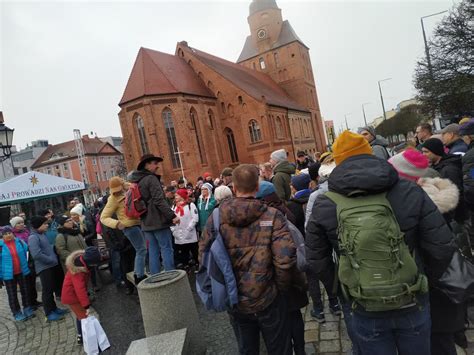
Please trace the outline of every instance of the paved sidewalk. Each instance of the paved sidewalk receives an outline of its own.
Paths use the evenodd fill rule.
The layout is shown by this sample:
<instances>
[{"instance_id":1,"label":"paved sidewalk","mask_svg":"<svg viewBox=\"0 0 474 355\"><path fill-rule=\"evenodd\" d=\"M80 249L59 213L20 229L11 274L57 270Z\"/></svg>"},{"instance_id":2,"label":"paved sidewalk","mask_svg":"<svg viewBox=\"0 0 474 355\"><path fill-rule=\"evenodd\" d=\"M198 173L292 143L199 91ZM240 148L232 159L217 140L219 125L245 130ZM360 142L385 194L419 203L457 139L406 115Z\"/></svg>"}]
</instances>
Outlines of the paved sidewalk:
<instances>
[{"instance_id":1,"label":"paved sidewalk","mask_svg":"<svg viewBox=\"0 0 474 355\"><path fill-rule=\"evenodd\" d=\"M14 322L8 303L5 287L0 290L0 354L36 354L40 355L63 354L82 354L82 347L76 345L76 333L75 322L71 314L67 314L64 320L47 324L42 307L36 313L36 317L25 322Z\"/></svg>"}]
</instances>

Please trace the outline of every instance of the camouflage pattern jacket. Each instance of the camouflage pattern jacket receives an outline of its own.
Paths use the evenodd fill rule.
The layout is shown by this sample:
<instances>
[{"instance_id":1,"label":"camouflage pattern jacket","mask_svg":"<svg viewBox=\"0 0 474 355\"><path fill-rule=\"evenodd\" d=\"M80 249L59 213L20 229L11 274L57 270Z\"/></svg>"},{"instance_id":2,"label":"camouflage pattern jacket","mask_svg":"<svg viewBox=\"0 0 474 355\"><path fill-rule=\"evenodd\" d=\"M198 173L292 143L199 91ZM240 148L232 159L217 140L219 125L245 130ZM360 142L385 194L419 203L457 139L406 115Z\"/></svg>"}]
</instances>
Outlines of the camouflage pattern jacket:
<instances>
[{"instance_id":1,"label":"camouflage pattern jacket","mask_svg":"<svg viewBox=\"0 0 474 355\"><path fill-rule=\"evenodd\" d=\"M220 206L220 231L226 248L230 258L238 287L239 302L235 311L246 314L260 312L267 308L275 299L279 291L287 291L291 283L292 268L296 265L296 248L294 244L287 225L286 219L282 213L254 198L235 198L224 200ZM214 230L212 218L210 218L199 242L200 254L211 245L214 237Z\"/></svg>"}]
</instances>

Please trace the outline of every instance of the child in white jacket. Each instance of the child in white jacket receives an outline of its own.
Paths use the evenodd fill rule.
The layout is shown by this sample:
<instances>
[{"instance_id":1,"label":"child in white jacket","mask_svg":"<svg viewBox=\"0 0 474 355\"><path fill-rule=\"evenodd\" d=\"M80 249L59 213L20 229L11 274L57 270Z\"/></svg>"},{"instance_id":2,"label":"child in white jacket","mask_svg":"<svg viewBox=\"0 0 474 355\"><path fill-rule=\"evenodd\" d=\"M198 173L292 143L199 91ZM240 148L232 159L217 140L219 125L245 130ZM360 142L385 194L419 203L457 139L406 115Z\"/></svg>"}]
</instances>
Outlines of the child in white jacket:
<instances>
[{"instance_id":1,"label":"child in white jacket","mask_svg":"<svg viewBox=\"0 0 474 355\"><path fill-rule=\"evenodd\" d=\"M181 264L185 267L197 264L198 260L198 237L196 227L199 221L198 209L194 203L190 202L187 190L185 189L178 189L175 196L175 205L173 206L173 210L180 220L180 223L170 228L174 237L175 245L178 253L177 257L178 261L178 268ZM192 261L190 258L190 253L192 256Z\"/></svg>"}]
</instances>

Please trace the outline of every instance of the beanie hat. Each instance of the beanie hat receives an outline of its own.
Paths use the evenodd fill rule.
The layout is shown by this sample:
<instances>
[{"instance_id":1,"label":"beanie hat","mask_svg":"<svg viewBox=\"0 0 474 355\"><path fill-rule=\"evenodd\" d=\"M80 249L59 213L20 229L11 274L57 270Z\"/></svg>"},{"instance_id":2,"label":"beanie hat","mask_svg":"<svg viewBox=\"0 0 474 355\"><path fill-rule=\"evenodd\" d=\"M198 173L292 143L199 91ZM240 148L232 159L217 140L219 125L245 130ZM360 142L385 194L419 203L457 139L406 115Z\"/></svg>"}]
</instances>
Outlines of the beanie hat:
<instances>
[{"instance_id":1,"label":"beanie hat","mask_svg":"<svg viewBox=\"0 0 474 355\"><path fill-rule=\"evenodd\" d=\"M47 218L43 216L33 216L31 219L30 223L33 228L36 229L37 229L43 225L47 220Z\"/></svg>"},{"instance_id":2,"label":"beanie hat","mask_svg":"<svg viewBox=\"0 0 474 355\"><path fill-rule=\"evenodd\" d=\"M258 199L261 199L271 194L276 192L275 188L273 184L273 183L266 181L260 181L259 184L259 189L256 195L257 200Z\"/></svg>"},{"instance_id":3,"label":"beanie hat","mask_svg":"<svg viewBox=\"0 0 474 355\"><path fill-rule=\"evenodd\" d=\"M83 209L82 205L79 204L75 206L70 210L70 213L79 214L77 215L82 215L83 211Z\"/></svg>"},{"instance_id":4,"label":"beanie hat","mask_svg":"<svg viewBox=\"0 0 474 355\"><path fill-rule=\"evenodd\" d=\"M320 162L316 162L312 164L308 167L308 172L311 179L311 180L315 181L317 179L319 170L321 166L321 164Z\"/></svg>"},{"instance_id":5,"label":"beanie hat","mask_svg":"<svg viewBox=\"0 0 474 355\"><path fill-rule=\"evenodd\" d=\"M291 184L295 189L295 190L299 191L303 190L308 189L311 179L309 175L310 174L298 174L300 175L296 175L291 178Z\"/></svg>"},{"instance_id":6,"label":"beanie hat","mask_svg":"<svg viewBox=\"0 0 474 355\"><path fill-rule=\"evenodd\" d=\"M333 151L333 157L337 165L341 164L343 161L352 156L367 154L373 154L371 147L367 141L364 137L358 134L346 130L337 138L332 147Z\"/></svg>"},{"instance_id":7,"label":"beanie hat","mask_svg":"<svg viewBox=\"0 0 474 355\"><path fill-rule=\"evenodd\" d=\"M360 134L364 131L366 131L370 133L375 139L376 137L376 133L374 128L370 126L364 126L366 127L362 127L358 128L357 133Z\"/></svg>"},{"instance_id":8,"label":"beanie hat","mask_svg":"<svg viewBox=\"0 0 474 355\"><path fill-rule=\"evenodd\" d=\"M113 193L121 191L123 187L123 181L120 177L116 176L113 176L109 181L109 187L110 193Z\"/></svg>"},{"instance_id":9,"label":"beanie hat","mask_svg":"<svg viewBox=\"0 0 474 355\"><path fill-rule=\"evenodd\" d=\"M12 227L8 226L4 226L1 230L0 233L3 237L3 235L9 233L13 233L13 231Z\"/></svg>"},{"instance_id":10,"label":"beanie hat","mask_svg":"<svg viewBox=\"0 0 474 355\"><path fill-rule=\"evenodd\" d=\"M205 189L204 188L208 190L210 192L208 193L212 193L213 189L213 186L209 183L204 183L201 187L201 189Z\"/></svg>"},{"instance_id":11,"label":"beanie hat","mask_svg":"<svg viewBox=\"0 0 474 355\"><path fill-rule=\"evenodd\" d=\"M416 182L420 177L424 177L427 171L429 166L429 162L427 157L417 150L413 149L409 149L405 151L394 156L387 161L393 166L400 176Z\"/></svg>"},{"instance_id":12,"label":"beanie hat","mask_svg":"<svg viewBox=\"0 0 474 355\"><path fill-rule=\"evenodd\" d=\"M306 153L303 151L298 151L297 153L297 157L301 157L306 156Z\"/></svg>"},{"instance_id":13,"label":"beanie hat","mask_svg":"<svg viewBox=\"0 0 474 355\"><path fill-rule=\"evenodd\" d=\"M208 179L207 178L212 176L209 172L205 172L203 175L204 179Z\"/></svg>"},{"instance_id":14,"label":"beanie hat","mask_svg":"<svg viewBox=\"0 0 474 355\"><path fill-rule=\"evenodd\" d=\"M445 156L444 146L443 145L442 141L436 138L430 138L423 143L422 147L425 148L434 154L438 156Z\"/></svg>"},{"instance_id":15,"label":"beanie hat","mask_svg":"<svg viewBox=\"0 0 474 355\"><path fill-rule=\"evenodd\" d=\"M19 223L20 223L24 222L23 218L18 216L14 217L9 221L9 222L12 228L16 228L14 227Z\"/></svg>"},{"instance_id":16,"label":"beanie hat","mask_svg":"<svg viewBox=\"0 0 474 355\"><path fill-rule=\"evenodd\" d=\"M336 167L336 163L334 162L330 162L332 163L320 165L322 166L320 167L319 172L319 177L324 178L328 178L332 172Z\"/></svg>"},{"instance_id":17,"label":"beanie hat","mask_svg":"<svg viewBox=\"0 0 474 355\"><path fill-rule=\"evenodd\" d=\"M285 150L286 149L280 149L271 153L270 158L276 162L278 162L277 163L282 161L287 160L287 154Z\"/></svg>"},{"instance_id":18,"label":"beanie hat","mask_svg":"<svg viewBox=\"0 0 474 355\"><path fill-rule=\"evenodd\" d=\"M83 256L83 259L87 266L93 266L99 264L101 260L101 256L100 252L98 248L94 246L90 246L85 249Z\"/></svg>"},{"instance_id":19,"label":"beanie hat","mask_svg":"<svg viewBox=\"0 0 474 355\"><path fill-rule=\"evenodd\" d=\"M68 220L72 220L71 219L70 217L66 215L64 215L60 216L57 220L58 224L61 226L63 226Z\"/></svg>"},{"instance_id":20,"label":"beanie hat","mask_svg":"<svg viewBox=\"0 0 474 355\"><path fill-rule=\"evenodd\" d=\"M186 202L187 201L189 197L188 193L186 189L178 189L176 192L176 194L183 198Z\"/></svg>"},{"instance_id":21,"label":"beanie hat","mask_svg":"<svg viewBox=\"0 0 474 355\"><path fill-rule=\"evenodd\" d=\"M320 163L322 163L327 159L331 158L332 156L331 152L327 152L323 153L320 157Z\"/></svg>"},{"instance_id":22,"label":"beanie hat","mask_svg":"<svg viewBox=\"0 0 474 355\"><path fill-rule=\"evenodd\" d=\"M219 202L225 199L226 198L232 197L232 192L230 188L227 186L223 185L218 187L217 187L214 194L216 200Z\"/></svg>"},{"instance_id":23,"label":"beanie hat","mask_svg":"<svg viewBox=\"0 0 474 355\"><path fill-rule=\"evenodd\" d=\"M466 121L464 124L463 123L460 127L460 129L459 134L462 136L470 135L474 135L474 119Z\"/></svg>"}]
</instances>

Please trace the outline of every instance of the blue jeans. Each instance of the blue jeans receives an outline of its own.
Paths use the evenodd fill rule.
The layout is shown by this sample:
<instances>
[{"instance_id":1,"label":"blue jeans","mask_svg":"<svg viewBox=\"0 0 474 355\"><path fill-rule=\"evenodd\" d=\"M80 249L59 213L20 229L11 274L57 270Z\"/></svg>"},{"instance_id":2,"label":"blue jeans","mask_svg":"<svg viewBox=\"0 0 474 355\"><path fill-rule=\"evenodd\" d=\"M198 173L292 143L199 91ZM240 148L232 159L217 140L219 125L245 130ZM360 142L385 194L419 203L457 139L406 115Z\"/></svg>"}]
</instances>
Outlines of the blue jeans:
<instances>
[{"instance_id":1,"label":"blue jeans","mask_svg":"<svg viewBox=\"0 0 474 355\"><path fill-rule=\"evenodd\" d=\"M402 355L431 355L430 346L431 324L429 302L421 308L411 312L398 315L387 316L382 318L370 318L357 312L353 312L352 321L353 328L356 334L358 345L363 355L367 354Z\"/></svg>"},{"instance_id":2,"label":"blue jeans","mask_svg":"<svg viewBox=\"0 0 474 355\"><path fill-rule=\"evenodd\" d=\"M160 254L163 259L164 269L165 271L174 270L175 267L174 262L174 254L172 244L172 236L171 232L169 228L144 232L147 240L149 241L149 262L150 274L155 274L161 272Z\"/></svg>"},{"instance_id":3,"label":"blue jeans","mask_svg":"<svg viewBox=\"0 0 474 355\"><path fill-rule=\"evenodd\" d=\"M144 237L141 230L139 226L133 226L131 227L125 228L123 232L134 248L136 252L134 270L135 275L140 278L144 276L145 270L145 262L147 251Z\"/></svg>"},{"instance_id":4,"label":"blue jeans","mask_svg":"<svg viewBox=\"0 0 474 355\"><path fill-rule=\"evenodd\" d=\"M341 294L340 299L341 308L344 315L344 322L345 322L348 335L352 343L352 350L351 355L360 355L362 354L357 341L357 336L353 328L353 318L352 305L350 301L347 301Z\"/></svg>"}]
</instances>

